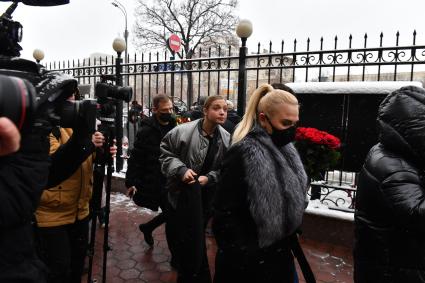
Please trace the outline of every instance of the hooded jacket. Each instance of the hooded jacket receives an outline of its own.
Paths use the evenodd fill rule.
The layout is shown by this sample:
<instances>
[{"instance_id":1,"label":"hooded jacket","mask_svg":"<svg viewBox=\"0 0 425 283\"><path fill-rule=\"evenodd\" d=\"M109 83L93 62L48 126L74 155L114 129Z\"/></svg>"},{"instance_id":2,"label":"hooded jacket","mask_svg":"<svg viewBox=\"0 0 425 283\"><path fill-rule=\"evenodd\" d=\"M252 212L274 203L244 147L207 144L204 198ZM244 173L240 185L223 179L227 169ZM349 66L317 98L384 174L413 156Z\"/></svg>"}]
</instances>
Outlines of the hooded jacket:
<instances>
[{"instance_id":1,"label":"hooded jacket","mask_svg":"<svg viewBox=\"0 0 425 283\"><path fill-rule=\"evenodd\" d=\"M411 283L425 282L425 188L424 184L425 152L425 89L411 86L402 88L387 96L381 104L378 113L378 126L380 133L380 142L370 150L359 176L356 199L354 260L355 264L355 282L361 283L368 282L407 282Z\"/></svg>"},{"instance_id":2,"label":"hooded jacket","mask_svg":"<svg viewBox=\"0 0 425 283\"><path fill-rule=\"evenodd\" d=\"M36 212L37 225L40 227L54 227L73 223L77 220L81 220L89 215L89 202L92 195L93 157L89 156L74 173L72 176L57 186L44 191L41 197L40 203ZM51 134L50 137L50 153L53 154L60 146L68 141L72 135L72 129L68 129L60 128L60 137L58 138Z\"/></svg>"}]
</instances>

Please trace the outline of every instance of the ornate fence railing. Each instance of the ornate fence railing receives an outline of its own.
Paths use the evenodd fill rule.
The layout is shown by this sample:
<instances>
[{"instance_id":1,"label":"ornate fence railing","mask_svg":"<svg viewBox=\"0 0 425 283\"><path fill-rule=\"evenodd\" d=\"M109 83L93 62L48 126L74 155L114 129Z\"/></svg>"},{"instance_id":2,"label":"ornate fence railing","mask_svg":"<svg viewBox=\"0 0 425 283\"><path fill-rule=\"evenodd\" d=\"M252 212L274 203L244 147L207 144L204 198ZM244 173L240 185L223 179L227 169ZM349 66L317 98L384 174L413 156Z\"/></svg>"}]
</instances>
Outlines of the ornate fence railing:
<instances>
[{"instance_id":1,"label":"ornate fence railing","mask_svg":"<svg viewBox=\"0 0 425 283\"><path fill-rule=\"evenodd\" d=\"M395 35L395 46L383 46L384 35L380 33L378 46L368 47L369 38L365 34L361 48L353 48L353 37L349 36L346 42L335 37L332 42L333 48L324 48L324 39L320 39L318 48L312 49L310 39L307 40L304 50L300 51L299 41L295 40L289 49L283 40L277 47L270 42L265 49L261 44L257 44L257 50L246 55L246 72L247 98L255 88L264 83L311 82L376 81L425 81L425 45L416 45L416 30L412 36L412 45L399 45L400 33ZM238 86L241 82L238 76L239 68L239 53L235 47L220 47L196 50L190 59L184 58L185 54L178 54L182 59L173 58L167 53L152 53L129 56L118 66L123 69L120 75L125 85L133 86L134 98L143 108L145 114L149 116L152 96L157 93L165 93L173 97L180 105L179 111L184 111L202 95L220 94L236 104L239 98ZM94 97L94 85L104 75L115 75L117 70L116 58L110 55L80 60L46 63L47 69L60 70L71 75L77 79L84 94ZM355 199L355 183L347 187L341 183L333 185L323 186L322 198L323 202L332 195L334 190L347 193L346 201ZM124 111L125 135L129 136L129 143L131 147L138 126L127 121L127 111ZM341 207L341 201L336 200L334 204ZM354 209L352 201L346 208ZM348 48L337 48L343 43Z\"/></svg>"}]
</instances>

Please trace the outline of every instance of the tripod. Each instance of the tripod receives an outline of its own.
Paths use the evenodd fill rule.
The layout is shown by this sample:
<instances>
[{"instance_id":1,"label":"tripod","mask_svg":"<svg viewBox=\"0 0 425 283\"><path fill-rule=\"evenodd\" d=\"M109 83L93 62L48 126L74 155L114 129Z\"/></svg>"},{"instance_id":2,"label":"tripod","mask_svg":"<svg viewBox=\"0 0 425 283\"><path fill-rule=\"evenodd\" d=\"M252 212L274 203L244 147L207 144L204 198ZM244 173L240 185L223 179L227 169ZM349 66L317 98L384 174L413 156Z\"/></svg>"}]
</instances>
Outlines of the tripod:
<instances>
[{"instance_id":1,"label":"tripod","mask_svg":"<svg viewBox=\"0 0 425 283\"><path fill-rule=\"evenodd\" d=\"M105 175L105 166L107 163L107 174L105 190L106 196L105 202L104 219L105 228L104 228L103 251L102 276L102 283L106 283L107 252L111 250L111 249L108 243L109 229L110 198L111 188L111 181L112 173L114 170L113 163L113 159L109 151L110 147L113 147L115 136L115 128L114 123L102 121L101 125L99 127L99 131L105 136L105 142L103 147L96 150L96 157L94 162L93 181L93 206L91 218L92 220L89 246L88 250L89 264L88 278L87 282L90 283L97 282L92 279L92 274L96 234L96 224L99 213L103 213L101 207L101 203L103 187L103 183Z\"/></svg>"}]
</instances>

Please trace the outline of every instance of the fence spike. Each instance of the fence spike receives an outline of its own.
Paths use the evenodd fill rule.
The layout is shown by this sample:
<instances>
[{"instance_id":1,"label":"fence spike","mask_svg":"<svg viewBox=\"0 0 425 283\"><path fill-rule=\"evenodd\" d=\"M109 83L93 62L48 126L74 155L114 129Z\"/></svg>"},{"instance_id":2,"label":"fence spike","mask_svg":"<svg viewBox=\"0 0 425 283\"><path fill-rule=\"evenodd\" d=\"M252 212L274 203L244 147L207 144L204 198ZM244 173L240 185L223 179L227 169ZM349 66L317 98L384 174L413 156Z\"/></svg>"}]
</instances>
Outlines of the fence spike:
<instances>
[{"instance_id":1,"label":"fence spike","mask_svg":"<svg viewBox=\"0 0 425 283\"><path fill-rule=\"evenodd\" d=\"M323 40L324 42L323 35L320 40L320 50L323 50Z\"/></svg>"},{"instance_id":2,"label":"fence spike","mask_svg":"<svg viewBox=\"0 0 425 283\"><path fill-rule=\"evenodd\" d=\"M380 34L380 47L382 47L383 41L383 37L384 35L382 31Z\"/></svg>"},{"instance_id":3,"label":"fence spike","mask_svg":"<svg viewBox=\"0 0 425 283\"><path fill-rule=\"evenodd\" d=\"M307 43L307 51L309 51L310 45L310 39L308 36Z\"/></svg>"},{"instance_id":4,"label":"fence spike","mask_svg":"<svg viewBox=\"0 0 425 283\"><path fill-rule=\"evenodd\" d=\"M416 28L413 33L413 45L416 45L416 37L417 33L416 32Z\"/></svg>"},{"instance_id":5,"label":"fence spike","mask_svg":"<svg viewBox=\"0 0 425 283\"><path fill-rule=\"evenodd\" d=\"M270 39L269 44L269 53L272 53L272 42Z\"/></svg>"},{"instance_id":6,"label":"fence spike","mask_svg":"<svg viewBox=\"0 0 425 283\"><path fill-rule=\"evenodd\" d=\"M281 53L285 52L284 51L284 40L282 40L281 43Z\"/></svg>"},{"instance_id":7,"label":"fence spike","mask_svg":"<svg viewBox=\"0 0 425 283\"><path fill-rule=\"evenodd\" d=\"M260 54L261 43L259 41L258 44L257 54Z\"/></svg>"},{"instance_id":8,"label":"fence spike","mask_svg":"<svg viewBox=\"0 0 425 283\"><path fill-rule=\"evenodd\" d=\"M367 46L367 37L368 39L367 33L365 33L364 38L364 48L368 47Z\"/></svg>"},{"instance_id":9,"label":"fence spike","mask_svg":"<svg viewBox=\"0 0 425 283\"><path fill-rule=\"evenodd\" d=\"M349 37L349 47L351 50L352 46L352 37L353 39L352 34L350 34Z\"/></svg>"},{"instance_id":10,"label":"fence spike","mask_svg":"<svg viewBox=\"0 0 425 283\"><path fill-rule=\"evenodd\" d=\"M399 44L399 38L400 34L399 31L397 31L396 36L396 46L400 45Z\"/></svg>"},{"instance_id":11,"label":"fence spike","mask_svg":"<svg viewBox=\"0 0 425 283\"><path fill-rule=\"evenodd\" d=\"M297 40L298 39L294 39L294 52L296 52Z\"/></svg>"}]
</instances>

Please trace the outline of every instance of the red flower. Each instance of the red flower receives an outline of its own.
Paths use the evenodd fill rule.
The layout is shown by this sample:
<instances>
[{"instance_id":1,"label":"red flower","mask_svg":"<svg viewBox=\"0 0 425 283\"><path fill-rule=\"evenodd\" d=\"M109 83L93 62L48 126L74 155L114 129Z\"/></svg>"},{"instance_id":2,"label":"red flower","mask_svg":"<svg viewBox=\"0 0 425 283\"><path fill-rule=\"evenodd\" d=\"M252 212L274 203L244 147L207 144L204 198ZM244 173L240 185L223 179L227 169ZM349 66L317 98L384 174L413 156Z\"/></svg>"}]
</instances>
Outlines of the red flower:
<instances>
[{"instance_id":1,"label":"red flower","mask_svg":"<svg viewBox=\"0 0 425 283\"><path fill-rule=\"evenodd\" d=\"M333 149L337 149L341 146L340 140L336 137L323 131L321 131L315 128L298 127L296 133L296 140L300 141L304 140L312 142L316 144L321 144L326 145Z\"/></svg>"},{"instance_id":2,"label":"red flower","mask_svg":"<svg viewBox=\"0 0 425 283\"><path fill-rule=\"evenodd\" d=\"M296 132L295 141L295 145L300 154L302 160L306 171L310 178L317 180L321 179L323 173L336 165L341 154L337 151L341 145L340 139L326 132L313 128L298 127Z\"/></svg>"}]
</instances>

